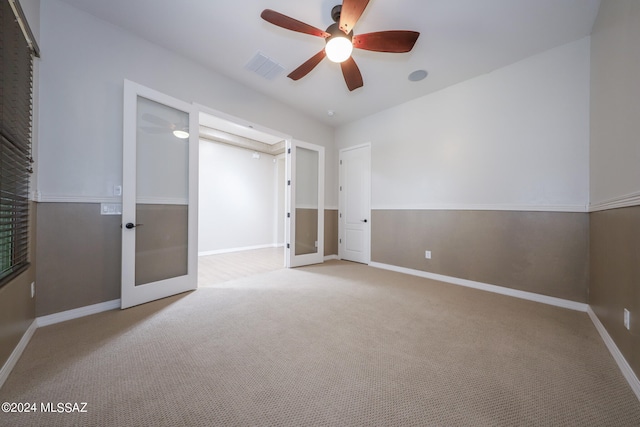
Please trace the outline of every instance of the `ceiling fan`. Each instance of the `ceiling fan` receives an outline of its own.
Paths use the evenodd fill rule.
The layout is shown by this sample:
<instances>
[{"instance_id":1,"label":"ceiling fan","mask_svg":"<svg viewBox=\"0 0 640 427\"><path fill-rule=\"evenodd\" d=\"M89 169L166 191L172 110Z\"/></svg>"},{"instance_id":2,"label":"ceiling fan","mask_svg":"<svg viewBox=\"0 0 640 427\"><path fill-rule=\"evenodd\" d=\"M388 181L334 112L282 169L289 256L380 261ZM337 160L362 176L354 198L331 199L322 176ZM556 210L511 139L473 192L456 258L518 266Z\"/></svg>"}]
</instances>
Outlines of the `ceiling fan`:
<instances>
[{"instance_id":1,"label":"ceiling fan","mask_svg":"<svg viewBox=\"0 0 640 427\"><path fill-rule=\"evenodd\" d=\"M317 66L326 56L332 61L340 63L343 75L348 88L351 91L363 86L363 80L360 70L351 55L353 48L379 52L402 53L411 51L419 36L419 32L399 30L385 31L354 35L352 30L368 4L370 0L344 0L342 4L334 7L330 13L335 23L329 26L326 30L322 30L267 8L261 13L261 17L268 22L283 28L302 33L324 38L326 43L324 48L289 74L289 78L297 80L305 76Z\"/></svg>"}]
</instances>

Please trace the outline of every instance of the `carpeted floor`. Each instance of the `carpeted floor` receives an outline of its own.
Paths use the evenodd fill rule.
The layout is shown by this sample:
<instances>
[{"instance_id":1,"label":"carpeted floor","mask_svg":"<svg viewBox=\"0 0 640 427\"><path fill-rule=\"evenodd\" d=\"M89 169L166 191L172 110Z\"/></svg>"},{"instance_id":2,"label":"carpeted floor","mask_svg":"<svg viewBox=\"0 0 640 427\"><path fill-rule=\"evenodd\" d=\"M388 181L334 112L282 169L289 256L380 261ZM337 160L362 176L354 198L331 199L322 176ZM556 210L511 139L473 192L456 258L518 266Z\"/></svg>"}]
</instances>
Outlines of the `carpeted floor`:
<instances>
[{"instance_id":1,"label":"carpeted floor","mask_svg":"<svg viewBox=\"0 0 640 427\"><path fill-rule=\"evenodd\" d=\"M0 402L87 402L86 413L0 414L0 426L375 426L640 426L640 405L586 314L341 261L332 261L321 265L288 270L282 269L219 284L123 311L117 310L38 329L0 393Z\"/></svg>"}]
</instances>

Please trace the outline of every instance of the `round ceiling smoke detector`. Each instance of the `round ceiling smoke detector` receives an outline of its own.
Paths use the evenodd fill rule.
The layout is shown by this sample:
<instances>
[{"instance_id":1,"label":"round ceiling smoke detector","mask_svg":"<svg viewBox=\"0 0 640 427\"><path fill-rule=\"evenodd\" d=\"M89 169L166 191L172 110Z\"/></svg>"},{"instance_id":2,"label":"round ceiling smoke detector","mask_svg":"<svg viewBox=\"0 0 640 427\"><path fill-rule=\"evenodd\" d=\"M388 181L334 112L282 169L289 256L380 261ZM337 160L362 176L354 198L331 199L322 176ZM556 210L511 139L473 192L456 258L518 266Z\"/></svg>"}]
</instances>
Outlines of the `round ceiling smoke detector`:
<instances>
[{"instance_id":1,"label":"round ceiling smoke detector","mask_svg":"<svg viewBox=\"0 0 640 427\"><path fill-rule=\"evenodd\" d=\"M409 74L408 79L413 82L421 81L422 80L427 77L428 73L426 70L416 70Z\"/></svg>"}]
</instances>

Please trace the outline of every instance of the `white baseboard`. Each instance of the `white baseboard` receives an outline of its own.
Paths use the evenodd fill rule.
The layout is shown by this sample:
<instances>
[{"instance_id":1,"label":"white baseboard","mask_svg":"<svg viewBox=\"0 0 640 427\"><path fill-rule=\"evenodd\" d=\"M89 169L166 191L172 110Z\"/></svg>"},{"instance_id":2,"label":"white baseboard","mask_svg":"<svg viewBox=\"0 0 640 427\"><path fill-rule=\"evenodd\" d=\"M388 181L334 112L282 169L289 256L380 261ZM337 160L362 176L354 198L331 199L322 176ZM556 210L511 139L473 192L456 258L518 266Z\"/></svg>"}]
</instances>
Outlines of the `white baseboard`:
<instances>
[{"instance_id":1,"label":"white baseboard","mask_svg":"<svg viewBox=\"0 0 640 427\"><path fill-rule=\"evenodd\" d=\"M374 262L368 265L377 268L384 269L421 277L486 291L510 296L518 298L542 303L578 311L586 312L588 307L587 304L539 294L479 282L463 279L412 269Z\"/></svg>"},{"instance_id":2,"label":"white baseboard","mask_svg":"<svg viewBox=\"0 0 640 427\"><path fill-rule=\"evenodd\" d=\"M531 212L560 212L583 213L588 212L588 206L585 204L559 205L528 205L506 204L407 204L405 205L376 205L372 206L372 210L392 210L396 211L403 210L441 210L464 211L472 210L473 211L508 211Z\"/></svg>"},{"instance_id":3,"label":"white baseboard","mask_svg":"<svg viewBox=\"0 0 640 427\"><path fill-rule=\"evenodd\" d=\"M591 203L589 207L589 212L594 212L619 208L630 207L636 206L640 205L640 192L635 192L596 202Z\"/></svg>"},{"instance_id":4,"label":"white baseboard","mask_svg":"<svg viewBox=\"0 0 640 427\"><path fill-rule=\"evenodd\" d=\"M284 247L284 244L279 244L275 243L273 244L259 245L253 246L241 247L225 249L198 252L198 256L203 256L214 255L252 250L269 248L273 248Z\"/></svg>"},{"instance_id":5,"label":"white baseboard","mask_svg":"<svg viewBox=\"0 0 640 427\"><path fill-rule=\"evenodd\" d=\"M90 315L118 308L122 305L120 299L118 299L78 308L36 318L37 326L42 327Z\"/></svg>"},{"instance_id":6,"label":"white baseboard","mask_svg":"<svg viewBox=\"0 0 640 427\"><path fill-rule=\"evenodd\" d=\"M34 320L30 325L23 335L21 339L5 363L0 370L0 388L1 388L16 364L37 328L38 326L36 321Z\"/></svg>"},{"instance_id":7,"label":"white baseboard","mask_svg":"<svg viewBox=\"0 0 640 427\"><path fill-rule=\"evenodd\" d=\"M601 322L591 307L588 307L587 312L589 316L604 342L617 364L623 375L629 384L639 401L640 399L640 382L630 366Z\"/></svg>"},{"instance_id":8,"label":"white baseboard","mask_svg":"<svg viewBox=\"0 0 640 427\"><path fill-rule=\"evenodd\" d=\"M338 255L329 255L324 257L324 261L334 260L338 260L339 259Z\"/></svg>"}]
</instances>

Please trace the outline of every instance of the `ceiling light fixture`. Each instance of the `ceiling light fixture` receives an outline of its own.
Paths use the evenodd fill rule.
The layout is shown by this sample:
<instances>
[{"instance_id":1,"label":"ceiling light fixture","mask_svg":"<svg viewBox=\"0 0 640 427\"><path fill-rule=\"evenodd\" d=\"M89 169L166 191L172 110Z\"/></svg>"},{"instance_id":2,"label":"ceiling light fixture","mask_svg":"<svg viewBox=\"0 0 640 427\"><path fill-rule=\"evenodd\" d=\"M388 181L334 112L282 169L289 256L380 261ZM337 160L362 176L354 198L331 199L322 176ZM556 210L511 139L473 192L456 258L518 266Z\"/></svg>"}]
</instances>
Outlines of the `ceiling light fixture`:
<instances>
[{"instance_id":1,"label":"ceiling light fixture","mask_svg":"<svg viewBox=\"0 0 640 427\"><path fill-rule=\"evenodd\" d=\"M189 133L183 130L174 130L173 133L174 136L180 139L185 139L189 138Z\"/></svg>"},{"instance_id":2,"label":"ceiling light fixture","mask_svg":"<svg viewBox=\"0 0 640 427\"><path fill-rule=\"evenodd\" d=\"M353 44L352 40L353 36L353 31L351 31L347 34L342 30L340 28L340 19L342 7L341 5L332 7L331 16L334 21L334 23L327 28L326 32L331 35L324 40L326 41L325 52L329 60L335 63L341 63L350 58L353 50Z\"/></svg>"},{"instance_id":3,"label":"ceiling light fixture","mask_svg":"<svg viewBox=\"0 0 640 427\"><path fill-rule=\"evenodd\" d=\"M329 27L329 30L333 30L335 26L337 32L329 31L332 35L326 39L325 51L329 60L336 63L341 63L347 60L351 56L353 49L353 44L350 36L346 35L341 31L339 29L337 24L334 24Z\"/></svg>"}]
</instances>

